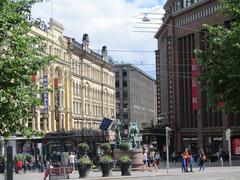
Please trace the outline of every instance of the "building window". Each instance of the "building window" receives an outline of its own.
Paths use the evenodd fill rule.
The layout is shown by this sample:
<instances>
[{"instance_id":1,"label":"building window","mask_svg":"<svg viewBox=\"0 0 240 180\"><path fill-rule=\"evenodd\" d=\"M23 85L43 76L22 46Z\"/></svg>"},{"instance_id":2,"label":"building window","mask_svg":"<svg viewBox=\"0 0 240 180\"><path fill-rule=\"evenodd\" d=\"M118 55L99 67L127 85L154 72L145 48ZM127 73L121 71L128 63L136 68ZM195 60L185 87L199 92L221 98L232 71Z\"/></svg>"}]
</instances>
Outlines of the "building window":
<instances>
[{"instance_id":1,"label":"building window","mask_svg":"<svg viewBox=\"0 0 240 180\"><path fill-rule=\"evenodd\" d=\"M194 2L194 0L186 0L186 5L189 6L193 4Z\"/></svg>"}]
</instances>

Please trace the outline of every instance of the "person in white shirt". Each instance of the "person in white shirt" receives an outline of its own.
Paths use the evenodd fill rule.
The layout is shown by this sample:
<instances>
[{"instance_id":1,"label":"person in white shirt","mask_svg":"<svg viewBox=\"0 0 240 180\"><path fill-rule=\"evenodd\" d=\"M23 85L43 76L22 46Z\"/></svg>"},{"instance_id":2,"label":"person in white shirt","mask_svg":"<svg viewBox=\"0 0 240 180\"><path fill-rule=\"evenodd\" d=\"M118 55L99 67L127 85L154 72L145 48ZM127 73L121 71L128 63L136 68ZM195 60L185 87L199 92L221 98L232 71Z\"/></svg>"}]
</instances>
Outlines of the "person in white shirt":
<instances>
[{"instance_id":1,"label":"person in white shirt","mask_svg":"<svg viewBox=\"0 0 240 180\"><path fill-rule=\"evenodd\" d=\"M146 150L144 150L143 157L143 164L142 171L144 171L146 169L150 171L150 168L148 166L148 151Z\"/></svg>"},{"instance_id":2,"label":"person in white shirt","mask_svg":"<svg viewBox=\"0 0 240 180\"><path fill-rule=\"evenodd\" d=\"M70 156L69 155L69 159L70 167L72 167L74 170L75 168L75 156L72 152Z\"/></svg>"}]
</instances>

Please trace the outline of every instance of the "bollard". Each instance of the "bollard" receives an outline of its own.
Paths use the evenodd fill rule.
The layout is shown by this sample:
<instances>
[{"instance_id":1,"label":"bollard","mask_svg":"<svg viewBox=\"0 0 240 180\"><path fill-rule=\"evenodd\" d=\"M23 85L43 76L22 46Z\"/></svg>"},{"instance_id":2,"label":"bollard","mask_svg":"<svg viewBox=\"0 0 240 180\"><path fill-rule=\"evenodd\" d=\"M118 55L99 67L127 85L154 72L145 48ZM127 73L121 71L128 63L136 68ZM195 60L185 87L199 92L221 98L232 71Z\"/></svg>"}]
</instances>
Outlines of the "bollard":
<instances>
[{"instance_id":1,"label":"bollard","mask_svg":"<svg viewBox=\"0 0 240 180\"><path fill-rule=\"evenodd\" d=\"M13 162L12 164L13 160L13 153L12 146L7 145L6 148L6 154L5 169L6 167L5 172L5 180L13 180Z\"/></svg>"}]
</instances>

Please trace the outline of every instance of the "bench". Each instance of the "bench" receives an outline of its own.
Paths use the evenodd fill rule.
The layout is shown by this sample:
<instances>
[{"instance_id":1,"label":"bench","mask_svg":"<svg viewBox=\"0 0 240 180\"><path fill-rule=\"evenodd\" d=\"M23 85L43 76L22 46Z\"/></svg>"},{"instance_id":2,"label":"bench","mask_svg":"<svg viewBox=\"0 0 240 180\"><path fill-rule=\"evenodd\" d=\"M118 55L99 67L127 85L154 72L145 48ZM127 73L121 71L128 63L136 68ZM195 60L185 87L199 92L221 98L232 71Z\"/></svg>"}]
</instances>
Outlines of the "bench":
<instances>
[{"instance_id":1,"label":"bench","mask_svg":"<svg viewBox=\"0 0 240 180\"><path fill-rule=\"evenodd\" d=\"M50 168L49 171L49 180L58 179L65 179L65 178L69 179L69 174L73 172L74 169L71 167L52 167L54 168Z\"/></svg>"}]
</instances>

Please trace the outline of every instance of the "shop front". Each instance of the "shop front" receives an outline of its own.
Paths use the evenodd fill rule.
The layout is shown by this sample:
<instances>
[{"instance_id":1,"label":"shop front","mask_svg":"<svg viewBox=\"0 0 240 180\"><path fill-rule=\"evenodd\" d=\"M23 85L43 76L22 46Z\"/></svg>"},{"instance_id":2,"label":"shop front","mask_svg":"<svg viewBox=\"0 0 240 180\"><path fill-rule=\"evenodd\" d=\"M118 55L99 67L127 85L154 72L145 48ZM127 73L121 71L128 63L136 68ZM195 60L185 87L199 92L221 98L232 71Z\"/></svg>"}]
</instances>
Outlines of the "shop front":
<instances>
[{"instance_id":1,"label":"shop front","mask_svg":"<svg viewBox=\"0 0 240 180\"><path fill-rule=\"evenodd\" d=\"M204 136L204 149L206 154L216 154L216 153L221 151L223 148L223 140L222 136L214 135L212 136Z\"/></svg>"},{"instance_id":2,"label":"shop front","mask_svg":"<svg viewBox=\"0 0 240 180\"><path fill-rule=\"evenodd\" d=\"M190 152L194 154L198 154L197 138L198 137L183 137L182 140L182 150L183 152L186 147Z\"/></svg>"}]
</instances>

